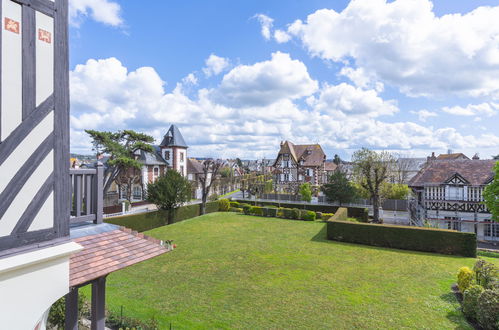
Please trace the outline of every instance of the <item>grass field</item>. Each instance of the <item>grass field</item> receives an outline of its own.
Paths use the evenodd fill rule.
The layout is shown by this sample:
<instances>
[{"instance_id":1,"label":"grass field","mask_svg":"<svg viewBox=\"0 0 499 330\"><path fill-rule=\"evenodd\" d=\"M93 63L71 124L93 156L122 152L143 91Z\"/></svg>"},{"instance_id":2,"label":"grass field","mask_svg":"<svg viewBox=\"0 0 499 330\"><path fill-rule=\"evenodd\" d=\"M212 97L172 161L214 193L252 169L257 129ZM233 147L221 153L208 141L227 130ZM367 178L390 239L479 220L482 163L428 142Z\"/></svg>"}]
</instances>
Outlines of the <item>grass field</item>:
<instances>
[{"instance_id":1,"label":"grass field","mask_svg":"<svg viewBox=\"0 0 499 330\"><path fill-rule=\"evenodd\" d=\"M108 278L107 307L115 311L124 305L125 315L143 319L154 318L159 321L161 329L168 329L171 324L174 329L195 328L335 328L434 329L469 328L450 289L459 266L473 266L475 259L370 247L329 241L325 240L325 223L309 222L247 216L231 213L213 213L171 225L155 229L145 233L160 239L173 239L178 246L175 251L112 274Z\"/></svg>"}]
</instances>

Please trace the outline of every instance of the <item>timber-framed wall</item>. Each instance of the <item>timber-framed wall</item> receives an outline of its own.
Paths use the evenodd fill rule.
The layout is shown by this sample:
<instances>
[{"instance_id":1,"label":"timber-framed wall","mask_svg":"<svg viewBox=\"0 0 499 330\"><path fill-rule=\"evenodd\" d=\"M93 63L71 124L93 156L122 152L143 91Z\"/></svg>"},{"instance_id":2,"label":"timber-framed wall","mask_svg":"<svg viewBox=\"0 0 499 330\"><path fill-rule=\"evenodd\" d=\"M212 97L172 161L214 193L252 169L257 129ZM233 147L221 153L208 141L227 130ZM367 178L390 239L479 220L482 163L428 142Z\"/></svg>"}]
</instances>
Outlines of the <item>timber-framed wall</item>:
<instances>
[{"instance_id":1,"label":"timber-framed wall","mask_svg":"<svg viewBox=\"0 0 499 330\"><path fill-rule=\"evenodd\" d=\"M71 204L69 178L69 80L67 19L68 15L67 0L1 0L0 13L1 18L0 51L0 206L0 256L27 249L53 244L69 237L69 209Z\"/></svg>"}]
</instances>

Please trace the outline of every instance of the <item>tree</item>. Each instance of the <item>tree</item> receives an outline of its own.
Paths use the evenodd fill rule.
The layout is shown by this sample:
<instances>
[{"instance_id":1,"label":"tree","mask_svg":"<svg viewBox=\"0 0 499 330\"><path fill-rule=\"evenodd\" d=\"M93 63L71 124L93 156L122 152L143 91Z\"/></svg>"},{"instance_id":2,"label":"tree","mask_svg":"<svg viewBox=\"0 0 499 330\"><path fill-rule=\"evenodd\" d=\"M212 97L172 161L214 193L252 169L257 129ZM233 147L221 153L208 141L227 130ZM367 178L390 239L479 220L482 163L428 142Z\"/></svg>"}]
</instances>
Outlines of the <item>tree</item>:
<instances>
[{"instance_id":1,"label":"tree","mask_svg":"<svg viewBox=\"0 0 499 330\"><path fill-rule=\"evenodd\" d=\"M135 183L139 178L142 165L136 158L135 151L142 150L148 152L153 152L154 150L150 143L154 142L154 138L148 135L130 130L126 130L115 132L110 132L90 130L84 130L92 138L93 150L96 151L98 157L105 154L109 156L104 173L104 194L106 194L114 181L118 184L126 184L127 188L127 198L130 202L131 190L131 184Z\"/></svg>"},{"instance_id":2,"label":"tree","mask_svg":"<svg viewBox=\"0 0 499 330\"><path fill-rule=\"evenodd\" d=\"M191 184L188 179L184 177L178 172L174 170L168 170L165 175L160 176L155 182L148 184L148 201L152 202L160 209L168 212L167 224L171 224L173 222L174 210L191 199Z\"/></svg>"},{"instance_id":3,"label":"tree","mask_svg":"<svg viewBox=\"0 0 499 330\"><path fill-rule=\"evenodd\" d=\"M312 194L311 186L310 183L304 183L300 185L299 191L302 200L307 202L311 202Z\"/></svg>"},{"instance_id":4,"label":"tree","mask_svg":"<svg viewBox=\"0 0 499 330\"><path fill-rule=\"evenodd\" d=\"M386 181L390 173L393 169L394 163L394 158L390 153L383 151L378 153L363 147L362 149L355 152L352 157L352 160L354 164L354 176L358 184L368 192L373 205L373 222L379 222L379 207L381 203L381 189Z\"/></svg>"},{"instance_id":5,"label":"tree","mask_svg":"<svg viewBox=\"0 0 499 330\"><path fill-rule=\"evenodd\" d=\"M341 204L351 202L356 199L357 195L356 189L352 183L350 183L344 172L338 170L333 172L328 179L328 183L323 185L321 189L322 189L328 200L333 201L337 201Z\"/></svg>"},{"instance_id":6,"label":"tree","mask_svg":"<svg viewBox=\"0 0 499 330\"><path fill-rule=\"evenodd\" d=\"M392 175L395 183L402 184L407 183L408 179L409 173L412 170L416 167L417 163L415 159L411 157L403 157L399 155L394 163L394 166Z\"/></svg>"},{"instance_id":7,"label":"tree","mask_svg":"<svg viewBox=\"0 0 499 330\"><path fill-rule=\"evenodd\" d=\"M497 156L493 156L492 159L497 160L499 160L499 155L495 155Z\"/></svg>"},{"instance_id":8,"label":"tree","mask_svg":"<svg viewBox=\"0 0 499 330\"><path fill-rule=\"evenodd\" d=\"M198 176L198 179L201 184L202 192L201 211L201 215L205 214L206 208L206 202L208 198L212 185L216 179L217 176L223 164L222 160L216 160L208 159L203 162L203 173Z\"/></svg>"},{"instance_id":9,"label":"tree","mask_svg":"<svg viewBox=\"0 0 499 330\"><path fill-rule=\"evenodd\" d=\"M484 202L491 213L493 220L499 222L499 161L495 163L494 169L495 175L493 180L490 184L485 187L483 195L484 195Z\"/></svg>"},{"instance_id":10,"label":"tree","mask_svg":"<svg viewBox=\"0 0 499 330\"><path fill-rule=\"evenodd\" d=\"M337 165L339 165L341 162L341 158L336 154L335 154L333 159L333 163Z\"/></svg>"}]
</instances>

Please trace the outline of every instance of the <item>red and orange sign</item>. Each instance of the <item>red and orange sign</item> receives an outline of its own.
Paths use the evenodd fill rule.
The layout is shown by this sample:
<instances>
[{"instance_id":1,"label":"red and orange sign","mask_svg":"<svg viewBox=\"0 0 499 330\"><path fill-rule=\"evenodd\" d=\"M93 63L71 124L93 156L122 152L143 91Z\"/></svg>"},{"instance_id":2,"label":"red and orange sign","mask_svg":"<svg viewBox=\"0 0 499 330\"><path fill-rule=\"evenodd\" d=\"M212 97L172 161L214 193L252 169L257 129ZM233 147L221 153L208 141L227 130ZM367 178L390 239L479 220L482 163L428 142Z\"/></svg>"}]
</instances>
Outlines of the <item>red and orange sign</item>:
<instances>
[{"instance_id":1,"label":"red and orange sign","mask_svg":"<svg viewBox=\"0 0 499 330\"><path fill-rule=\"evenodd\" d=\"M18 34L20 33L20 22L14 20L7 17L5 17L4 24L4 26L5 30Z\"/></svg>"},{"instance_id":2,"label":"red and orange sign","mask_svg":"<svg viewBox=\"0 0 499 330\"><path fill-rule=\"evenodd\" d=\"M51 42L51 33L48 31L42 29L38 29L38 38L39 40L50 44Z\"/></svg>"}]
</instances>

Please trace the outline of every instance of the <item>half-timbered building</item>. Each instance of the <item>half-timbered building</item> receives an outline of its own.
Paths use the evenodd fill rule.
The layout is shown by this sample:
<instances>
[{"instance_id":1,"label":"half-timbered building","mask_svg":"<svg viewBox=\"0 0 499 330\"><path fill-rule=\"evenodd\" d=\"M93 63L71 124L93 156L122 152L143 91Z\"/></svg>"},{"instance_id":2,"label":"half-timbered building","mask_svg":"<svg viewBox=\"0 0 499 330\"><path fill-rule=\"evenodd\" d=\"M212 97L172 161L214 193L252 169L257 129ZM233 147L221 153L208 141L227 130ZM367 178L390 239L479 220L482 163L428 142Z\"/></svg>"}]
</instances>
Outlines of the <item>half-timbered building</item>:
<instances>
[{"instance_id":1,"label":"half-timbered building","mask_svg":"<svg viewBox=\"0 0 499 330\"><path fill-rule=\"evenodd\" d=\"M301 184L307 182L313 185L319 185L325 183L326 175L326 156L322 148L319 144L301 145L296 145L289 141L285 141L281 143L279 152L273 165L274 171L274 179L277 185L282 187L287 186L292 190Z\"/></svg>"},{"instance_id":2,"label":"half-timbered building","mask_svg":"<svg viewBox=\"0 0 499 330\"><path fill-rule=\"evenodd\" d=\"M499 223L491 223L491 215L483 202L483 193L485 186L493 180L493 172L494 160L465 159L451 160L440 160L436 159L431 161L410 181L409 185L415 193L416 198L410 205L411 217L414 224L423 225L425 221L431 225L441 228L458 230L459 231L476 233L479 240L499 241Z\"/></svg>"},{"instance_id":3,"label":"half-timbered building","mask_svg":"<svg viewBox=\"0 0 499 330\"><path fill-rule=\"evenodd\" d=\"M0 191L0 329L45 329L50 306L61 297L66 296L65 330L78 330L78 288L84 285L92 285L91 310L92 329L103 330L105 325L105 290L106 276L112 272L169 251L170 247L158 241L117 226L103 223L103 166L100 162L92 169L69 169L69 140L68 21L68 0L1 0L0 17Z\"/></svg>"}]
</instances>

